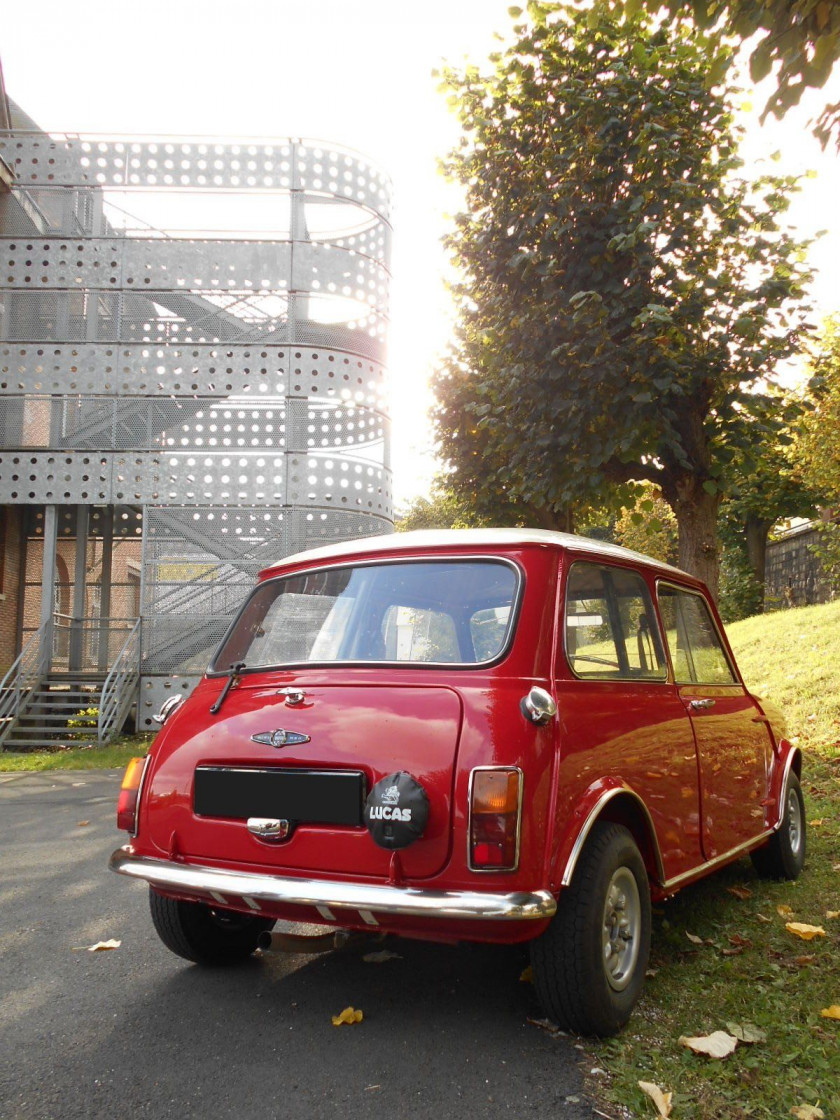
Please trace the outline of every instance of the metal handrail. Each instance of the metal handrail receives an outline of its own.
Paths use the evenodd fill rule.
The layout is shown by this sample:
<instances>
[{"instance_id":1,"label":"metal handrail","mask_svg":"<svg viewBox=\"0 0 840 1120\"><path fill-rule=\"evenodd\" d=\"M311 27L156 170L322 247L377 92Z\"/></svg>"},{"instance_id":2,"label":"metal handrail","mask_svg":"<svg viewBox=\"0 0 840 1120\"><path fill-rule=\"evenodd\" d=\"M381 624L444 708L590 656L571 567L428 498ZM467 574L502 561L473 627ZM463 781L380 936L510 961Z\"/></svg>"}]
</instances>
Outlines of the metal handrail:
<instances>
[{"instance_id":1,"label":"metal handrail","mask_svg":"<svg viewBox=\"0 0 840 1120\"><path fill-rule=\"evenodd\" d=\"M121 714L124 714L130 700L131 693L139 678L139 666L141 619L137 619L129 635L115 659L101 690L97 723L97 738L100 746L108 741Z\"/></svg>"},{"instance_id":2,"label":"metal handrail","mask_svg":"<svg viewBox=\"0 0 840 1120\"><path fill-rule=\"evenodd\" d=\"M14 718L41 681L44 668L43 650L45 641L51 633L53 622L52 617L42 623L25 644L20 654L0 682L0 751L14 724Z\"/></svg>"}]
</instances>

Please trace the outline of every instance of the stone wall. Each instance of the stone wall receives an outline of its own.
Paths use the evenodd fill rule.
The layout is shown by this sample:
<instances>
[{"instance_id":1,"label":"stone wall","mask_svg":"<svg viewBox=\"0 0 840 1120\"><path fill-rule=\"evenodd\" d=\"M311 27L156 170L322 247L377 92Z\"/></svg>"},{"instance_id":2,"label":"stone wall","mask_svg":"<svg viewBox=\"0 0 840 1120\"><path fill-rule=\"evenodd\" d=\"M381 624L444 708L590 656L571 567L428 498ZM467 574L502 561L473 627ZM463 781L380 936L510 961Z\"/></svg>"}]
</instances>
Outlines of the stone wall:
<instances>
[{"instance_id":1,"label":"stone wall","mask_svg":"<svg viewBox=\"0 0 840 1120\"><path fill-rule=\"evenodd\" d=\"M810 526L804 526L781 539L768 543L766 561L765 606L769 610L780 606L801 606L830 601L840 595L840 588L832 585L823 574L819 561L811 548L818 538L818 531Z\"/></svg>"}]
</instances>

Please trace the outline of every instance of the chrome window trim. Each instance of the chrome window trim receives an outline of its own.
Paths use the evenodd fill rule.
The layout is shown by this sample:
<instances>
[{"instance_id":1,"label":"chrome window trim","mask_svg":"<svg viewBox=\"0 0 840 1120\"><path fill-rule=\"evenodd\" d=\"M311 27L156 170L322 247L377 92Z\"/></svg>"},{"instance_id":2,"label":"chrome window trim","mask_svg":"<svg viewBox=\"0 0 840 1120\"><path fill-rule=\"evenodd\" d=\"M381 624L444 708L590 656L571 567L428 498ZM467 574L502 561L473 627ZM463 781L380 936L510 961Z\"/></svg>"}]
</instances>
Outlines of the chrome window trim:
<instances>
[{"instance_id":1,"label":"chrome window trim","mask_svg":"<svg viewBox=\"0 0 840 1120\"><path fill-rule=\"evenodd\" d=\"M354 910L358 913L385 914L430 920L521 921L542 921L552 917L558 907L554 895L548 890L500 892L478 890L418 888L261 874L140 856L127 845L112 852L109 863L110 870L148 883L159 890L211 904L213 900L232 909L251 910L274 906L328 907L332 911Z\"/></svg>"},{"instance_id":2,"label":"chrome window trim","mask_svg":"<svg viewBox=\"0 0 840 1120\"><path fill-rule=\"evenodd\" d=\"M728 650L728 644L718 624L714 613L710 610L708 601L703 593L696 589L686 587L668 579L656 579L656 608L665 639L665 649L673 676L673 683L678 686L687 685L696 685L706 687L726 687L739 686L744 687L740 674ZM699 598L707 610L715 632L720 642L720 648L733 679L727 682L699 681L701 680L677 681L674 666L667 640L667 632L662 621L661 610L659 598L659 590L662 586L671 588L679 592Z\"/></svg>"},{"instance_id":3,"label":"chrome window trim","mask_svg":"<svg viewBox=\"0 0 840 1120\"><path fill-rule=\"evenodd\" d=\"M290 669L321 669L337 666L345 668L387 667L413 670L446 669L461 671L475 671L495 667L509 654L517 626L526 580L525 572L517 562L505 556L483 554L450 556L436 554L428 557L412 557L400 556L357 561L347 560L277 575L257 582L248 595L223 636L205 674L208 679L225 678L231 670L212 668L216 659L234 630L253 596L265 585L300 576L341 569L413 564L479 562L505 565L513 570L516 578L505 640L499 652L494 658L479 662L421 662L378 660L351 660L301 661L251 666L246 666L240 675L245 676L251 673L283 671Z\"/></svg>"},{"instance_id":4,"label":"chrome window trim","mask_svg":"<svg viewBox=\"0 0 840 1120\"><path fill-rule=\"evenodd\" d=\"M520 853L522 810L524 791L524 773L520 767L511 765L500 765L498 766L482 766L474 767L470 773L468 792L468 807L466 840L467 850L467 866L470 871L477 874L513 874L518 870ZM519 774L516 835L515 846L515 861L513 866L508 868L482 868L474 867L472 863L471 849L473 789L475 774L482 771L507 772L515 772Z\"/></svg>"}]
</instances>

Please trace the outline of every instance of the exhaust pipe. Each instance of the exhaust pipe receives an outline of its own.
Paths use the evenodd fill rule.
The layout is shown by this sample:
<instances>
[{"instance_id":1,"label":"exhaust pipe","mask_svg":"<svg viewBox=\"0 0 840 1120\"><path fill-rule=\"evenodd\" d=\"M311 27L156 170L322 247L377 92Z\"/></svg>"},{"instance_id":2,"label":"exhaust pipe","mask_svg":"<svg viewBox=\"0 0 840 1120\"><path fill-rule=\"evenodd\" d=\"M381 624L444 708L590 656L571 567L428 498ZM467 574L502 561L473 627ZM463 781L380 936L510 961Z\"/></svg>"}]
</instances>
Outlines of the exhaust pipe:
<instances>
[{"instance_id":1,"label":"exhaust pipe","mask_svg":"<svg viewBox=\"0 0 840 1120\"><path fill-rule=\"evenodd\" d=\"M258 948L264 952L276 952L313 955L332 951L344 947L350 938L349 931L339 930L318 935L301 935L282 932L263 932L258 938Z\"/></svg>"}]
</instances>

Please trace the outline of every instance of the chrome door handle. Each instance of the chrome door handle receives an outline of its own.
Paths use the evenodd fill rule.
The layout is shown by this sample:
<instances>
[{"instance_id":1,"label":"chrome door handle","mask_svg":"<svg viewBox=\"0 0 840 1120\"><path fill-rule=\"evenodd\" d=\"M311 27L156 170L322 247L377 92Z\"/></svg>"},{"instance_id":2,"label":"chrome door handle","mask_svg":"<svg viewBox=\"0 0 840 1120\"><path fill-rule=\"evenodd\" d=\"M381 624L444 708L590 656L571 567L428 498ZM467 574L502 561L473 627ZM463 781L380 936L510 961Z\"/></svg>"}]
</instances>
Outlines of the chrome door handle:
<instances>
[{"instance_id":1,"label":"chrome door handle","mask_svg":"<svg viewBox=\"0 0 840 1120\"><path fill-rule=\"evenodd\" d=\"M697 710L708 709L714 707L715 703L715 699L698 699L690 701L690 708Z\"/></svg>"},{"instance_id":2,"label":"chrome door handle","mask_svg":"<svg viewBox=\"0 0 840 1120\"><path fill-rule=\"evenodd\" d=\"M538 686L533 686L529 692L520 702L520 707L524 715L533 722L539 725L549 722L557 713L557 706L553 697L545 690Z\"/></svg>"}]
</instances>

